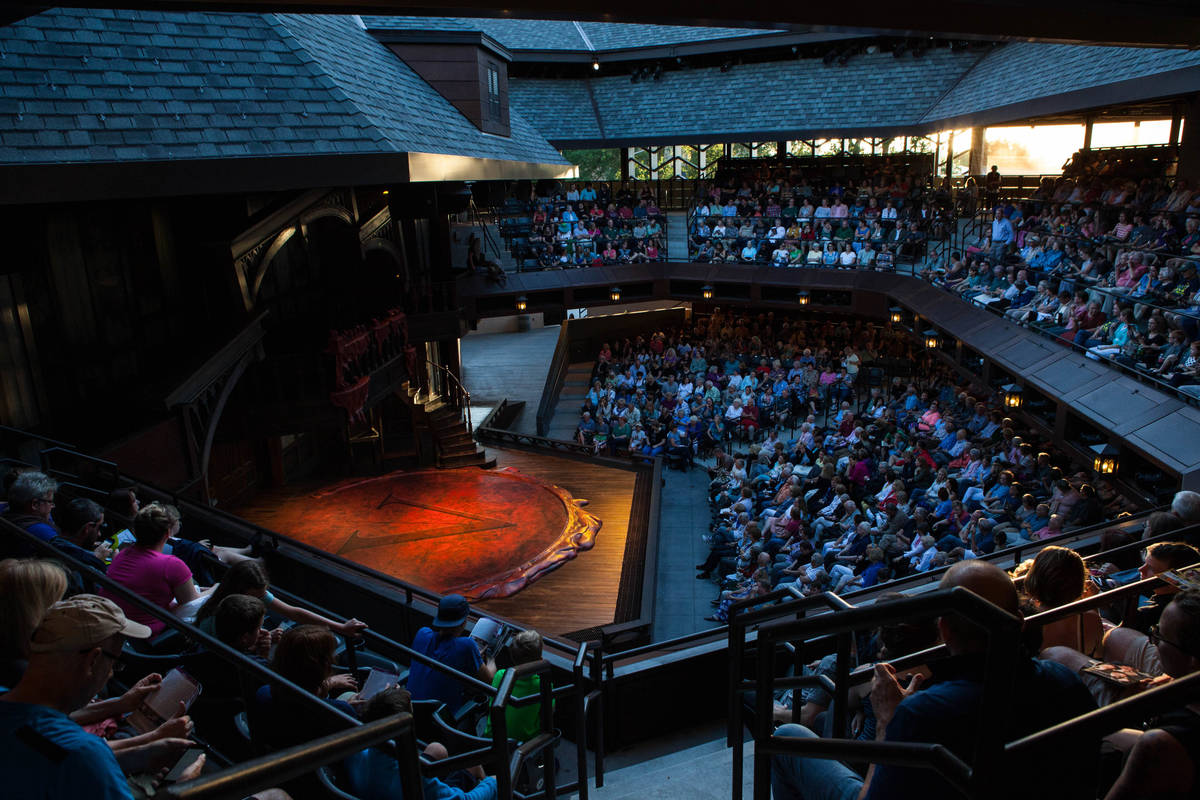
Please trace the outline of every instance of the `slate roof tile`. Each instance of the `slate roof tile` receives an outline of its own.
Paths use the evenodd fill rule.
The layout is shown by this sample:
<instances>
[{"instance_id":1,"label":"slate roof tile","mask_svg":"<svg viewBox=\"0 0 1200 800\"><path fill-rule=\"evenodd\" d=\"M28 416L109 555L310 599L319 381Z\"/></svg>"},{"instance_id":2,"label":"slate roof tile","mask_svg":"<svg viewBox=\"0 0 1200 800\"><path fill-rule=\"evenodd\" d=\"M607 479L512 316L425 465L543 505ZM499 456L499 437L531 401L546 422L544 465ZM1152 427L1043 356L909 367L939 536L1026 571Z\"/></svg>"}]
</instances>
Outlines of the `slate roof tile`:
<instances>
[{"instance_id":1,"label":"slate roof tile","mask_svg":"<svg viewBox=\"0 0 1200 800\"><path fill-rule=\"evenodd\" d=\"M361 18L368 29L387 30L475 31L485 33L509 50L599 51L668 45L776 33L773 29L713 28L683 26L588 22L545 20L443 17L383 16L365 15Z\"/></svg>"},{"instance_id":2,"label":"slate roof tile","mask_svg":"<svg viewBox=\"0 0 1200 800\"><path fill-rule=\"evenodd\" d=\"M1027 43L1011 43L990 52L949 92L924 114L924 120L934 121L1031 100L1153 75L1158 73L1200 65L1200 51ZM1147 84L1147 97L1152 97L1153 85Z\"/></svg>"},{"instance_id":3,"label":"slate roof tile","mask_svg":"<svg viewBox=\"0 0 1200 800\"><path fill-rule=\"evenodd\" d=\"M817 59L736 65L723 74L718 68L666 71L658 81L631 83L627 75L611 75L582 80L510 79L511 103L533 118L546 138L559 142L591 138L602 128L605 138L625 140L674 138L680 141L720 141L725 134L755 131L834 130L855 127L900 127L917 125L921 116L979 56L939 49L914 62L897 64L891 54L857 55L844 66L828 65ZM727 114L717 102L726 97L734 98L739 109ZM595 118L584 80L589 83L601 118Z\"/></svg>"},{"instance_id":4,"label":"slate roof tile","mask_svg":"<svg viewBox=\"0 0 1200 800\"><path fill-rule=\"evenodd\" d=\"M0 28L0 161L25 163L229 157L249 155L296 155L337 152L433 152L524 161L565 163L532 126L514 113L512 138L486 136L350 17L54 9Z\"/></svg>"}]
</instances>

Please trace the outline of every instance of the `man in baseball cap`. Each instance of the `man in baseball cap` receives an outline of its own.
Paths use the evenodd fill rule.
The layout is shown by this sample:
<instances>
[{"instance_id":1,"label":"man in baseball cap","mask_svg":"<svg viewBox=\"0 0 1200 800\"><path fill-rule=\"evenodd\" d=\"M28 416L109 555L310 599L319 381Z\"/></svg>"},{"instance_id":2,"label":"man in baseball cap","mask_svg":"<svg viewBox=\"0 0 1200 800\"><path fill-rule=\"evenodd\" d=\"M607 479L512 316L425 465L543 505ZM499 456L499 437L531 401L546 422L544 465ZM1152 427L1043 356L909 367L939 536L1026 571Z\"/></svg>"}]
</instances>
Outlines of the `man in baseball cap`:
<instances>
[{"instance_id":1,"label":"man in baseball cap","mask_svg":"<svg viewBox=\"0 0 1200 800\"><path fill-rule=\"evenodd\" d=\"M451 669L441 669L415 658L410 665L407 687L414 700L438 699L455 711L462 706L466 698L466 688L450 670L475 677L484 682L491 683L497 669L491 658L484 662L479 646L466 633L465 627L470 613L469 603L463 595L449 594L440 599L436 615L428 627L421 628L414 639L413 649Z\"/></svg>"},{"instance_id":2,"label":"man in baseball cap","mask_svg":"<svg viewBox=\"0 0 1200 800\"><path fill-rule=\"evenodd\" d=\"M125 776L105 740L83 730L68 715L86 705L106 685L120 661L123 644L127 638L148 638L150 628L127 619L121 609L109 600L93 595L79 595L52 605L31 639L29 665L18 686L0 697L0 768L7 796L24 797L103 800L132 798Z\"/></svg>"}]
</instances>

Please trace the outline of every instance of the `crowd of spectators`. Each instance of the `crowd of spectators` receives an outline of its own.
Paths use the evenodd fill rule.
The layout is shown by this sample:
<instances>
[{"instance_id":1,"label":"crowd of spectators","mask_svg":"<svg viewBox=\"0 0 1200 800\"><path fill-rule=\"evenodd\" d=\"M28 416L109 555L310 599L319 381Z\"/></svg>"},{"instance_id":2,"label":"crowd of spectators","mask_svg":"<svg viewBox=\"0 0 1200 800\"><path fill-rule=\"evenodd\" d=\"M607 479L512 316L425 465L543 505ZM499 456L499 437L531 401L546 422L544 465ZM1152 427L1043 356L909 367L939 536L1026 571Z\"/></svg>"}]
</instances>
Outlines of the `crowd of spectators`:
<instances>
[{"instance_id":1,"label":"crowd of spectators","mask_svg":"<svg viewBox=\"0 0 1200 800\"><path fill-rule=\"evenodd\" d=\"M11 796L59 800L151 797L175 764L170 780L185 780L221 766L236 753L278 749L310 741L335 730L332 720L314 712L315 701L259 677L175 630L165 620L176 617L352 718L368 721L406 710L421 700L471 735L488 708L485 699L459 681L465 675L499 686L503 673L467 632L468 603L456 594L444 598L432 623L417 634L412 649L433 662L413 662L409 671L361 645L367 625L355 619L337 620L275 596L264 562L268 547L224 548L180 537L183 520L177 508L161 502L139 503L136 486L114 490L104 506L62 488L52 477L29 468L7 473L4 519L159 608L150 612L84 571L52 558L6 528L0 534L0 700L0 760ZM334 768L342 784L364 800L392 800L400 795L399 765L391 750L372 747ZM497 795L497 781L477 767L456 771L443 780L423 777L425 796L449 800L489 800ZM193 707L184 703L146 728L139 719L176 667L201 687ZM511 665L541 660L541 638L534 630L515 633L503 654ZM509 735L523 741L541 730L537 704L509 709ZM360 692L370 668L399 676L399 681L367 697ZM421 741L425 761L447 758L451 751L437 741ZM538 694L538 677L519 678L513 698ZM286 800L302 783L256 793L261 800ZM245 741L232 716L244 710L253 747Z\"/></svg>"},{"instance_id":2,"label":"crowd of spectators","mask_svg":"<svg viewBox=\"0 0 1200 800\"><path fill-rule=\"evenodd\" d=\"M666 260L667 218L648 186L637 195L631 188L620 188L614 195L608 183L572 183L560 185L544 196L533 191L527 202L528 223L515 227L506 227L515 259L535 261L539 268L567 268L653 262Z\"/></svg>"},{"instance_id":3,"label":"crowd of spectators","mask_svg":"<svg viewBox=\"0 0 1200 800\"><path fill-rule=\"evenodd\" d=\"M802 593L845 592L1101 522L1133 507L1106 481L1098 481L1007 416L989 392L956 383L949 371L921 355L907 332L868 324L781 318L769 313L747 318L718 311L686 328L601 347L593 383L584 401L576 437L599 453L661 455L677 468L688 470L697 458L712 458L710 556L698 566L698 578L716 580L714 621L722 621L731 602L792 584Z\"/></svg>"},{"instance_id":4,"label":"crowd of spectators","mask_svg":"<svg viewBox=\"0 0 1200 800\"><path fill-rule=\"evenodd\" d=\"M729 262L850 269L856 268L893 269L897 258L905 257L915 259L924 252L930 215L936 212L925 197L928 179L903 168L895 170L885 165L856 180L814 169L807 178L802 171L773 170L768 177L699 183L689 218L689 256L696 262Z\"/></svg>"},{"instance_id":5,"label":"crowd of spectators","mask_svg":"<svg viewBox=\"0 0 1200 800\"><path fill-rule=\"evenodd\" d=\"M951 613L932 620L901 618L858 638L851 667L873 667L871 681L851 687L845 730L835 730L831 693L820 686L776 693L777 736L845 737L868 741L939 743L965 758L976 736L986 660L1014 657L1012 705L998 721L1007 742L1200 670L1200 592L1165 580L1146 592L1141 604L1113 603L1035 623L1026 619L1014 654L989 653L980 629ZM954 565L942 576L942 587L965 587L1019 618L1052 611L1127 581L1147 579L1200 562L1193 526L1200 524L1200 495L1186 490L1176 495L1170 509L1150 515L1139 535L1158 539L1139 555L1127 545L1136 545L1138 532L1123 531L1101 541L1101 553L1086 562L1077 551L1050 545L1008 574L993 564L971 559ZM1052 748L1034 749L996 776L1006 794L1021 792L1044 797L1117 800L1190 796L1199 787L1193 743L1200 728L1200 716L1189 706L1180 706L1138 725L1104 737L1079 735ZM832 760L777 755L772 763L774 798L957 797L944 777L904 766L874 766L867 771ZM887 661L929 648L941 641L951 655L898 673ZM805 675L834 676L838 657L831 654L805 667ZM1106 677L1119 669L1139 673L1135 681ZM893 603L901 595L884 593L876 604Z\"/></svg>"},{"instance_id":6,"label":"crowd of spectators","mask_svg":"<svg viewBox=\"0 0 1200 800\"><path fill-rule=\"evenodd\" d=\"M1182 179L1169 185L1165 179L1096 178L1047 180L1029 200L997 205L988 234L970 242L963 252L955 252L944 270L929 270L925 275L969 301L1036 328L1086 350L1088 357L1111 361L1179 388L1183 393L1200 397L1200 345L1192 346L1200 335L1200 281L1197 277L1200 246L1200 193Z\"/></svg>"}]
</instances>

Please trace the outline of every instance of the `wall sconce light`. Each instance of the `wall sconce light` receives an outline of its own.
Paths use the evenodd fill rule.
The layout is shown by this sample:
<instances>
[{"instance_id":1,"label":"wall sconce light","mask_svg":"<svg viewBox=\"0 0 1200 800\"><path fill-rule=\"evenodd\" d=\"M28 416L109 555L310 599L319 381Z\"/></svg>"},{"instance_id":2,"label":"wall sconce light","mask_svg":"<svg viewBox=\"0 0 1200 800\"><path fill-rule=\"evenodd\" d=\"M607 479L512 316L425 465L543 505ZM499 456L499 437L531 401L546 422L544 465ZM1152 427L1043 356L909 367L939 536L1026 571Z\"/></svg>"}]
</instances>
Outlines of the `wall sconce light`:
<instances>
[{"instance_id":1,"label":"wall sconce light","mask_svg":"<svg viewBox=\"0 0 1200 800\"><path fill-rule=\"evenodd\" d=\"M889 309L889 318L891 323L897 325L901 324L903 320L904 309L898 306L894 306Z\"/></svg>"},{"instance_id":2,"label":"wall sconce light","mask_svg":"<svg viewBox=\"0 0 1200 800\"><path fill-rule=\"evenodd\" d=\"M714 295L714 288L710 285L706 285L702 287L701 293L704 300L711 300Z\"/></svg>"},{"instance_id":3,"label":"wall sconce light","mask_svg":"<svg viewBox=\"0 0 1200 800\"><path fill-rule=\"evenodd\" d=\"M621 297L621 290L619 286L613 286L610 290L610 300L615 303L620 301Z\"/></svg>"},{"instance_id":4,"label":"wall sconce light","mask_svg":"<svg viewBox=\"0 0 1200 800\"><path fill-rule=\"evenodd\" d=\"M797 293L797 304L801 306L805 306L809 304L810 298L809 292L805 290L799 290Z\"/></svg>"},{"instance_id":5,"label":"wall sconce light","mask_svg":"<svg viewBox=\"0 0 1200 800\"><path fill-rule=\"evenodd\" d=\"M518 312L525 312L528 306L527 300L526 296L522 295L515 298L515 307Z\"/></svg>"},{"instance_id":6,"label":"wall sconce light","mask_svg":"<svg viewBox=\"0 0 1200 800\"><path fill-rule=\"evenodd\" d=\"M1093 470L1101 475L1113 475L1119 467L1119 451L1109 443L1099 445L1093 445L1090 449L1096 454L1093 461Z\"/></svg>"},{"instance_id":7,"label":"wall sconce light","mask_svg":"<svg viewBox=\"0 0 1200 800\"><path fill-rule=\"evenodd\" d=\"M923 332L924 345L926 349L937 349L940 345L940 335L937 330L931 328Z\"/></svg>"},{"instance_id":8,"label":"wall sconce light","mask_svg":"<svg viewBox=\"0 0 1200 800\"><path fill-rule=\"evenodd\" d=\"M1004 407L1010 409L1018 409L1022 406L1023 400L1023 388L1019 385L1012 383L1001 387L1001 397Z\"/></svg>"}]
</instances>

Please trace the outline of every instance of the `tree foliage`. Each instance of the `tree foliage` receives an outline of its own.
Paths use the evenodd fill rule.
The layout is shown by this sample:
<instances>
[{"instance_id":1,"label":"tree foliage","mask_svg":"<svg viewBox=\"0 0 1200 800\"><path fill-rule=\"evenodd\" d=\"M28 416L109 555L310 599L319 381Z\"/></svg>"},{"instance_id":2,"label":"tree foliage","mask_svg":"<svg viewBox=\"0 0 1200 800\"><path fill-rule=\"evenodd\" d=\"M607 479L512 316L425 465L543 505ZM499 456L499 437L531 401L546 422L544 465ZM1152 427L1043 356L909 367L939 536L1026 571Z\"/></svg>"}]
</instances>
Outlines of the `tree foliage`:
<instances>
[{"instance_id":1,"label":"tree foliage","mask_svg":"<svg viewBox=\"0 0 1200 800\"><path fill-rule=\"evenodd\" d=\"M609 149L596 149L562 150L562 156L579 167L579 179L592 181L607 180L618 180L620 176L620 150L615 148Z\"/></svg>"}]
</instances>

